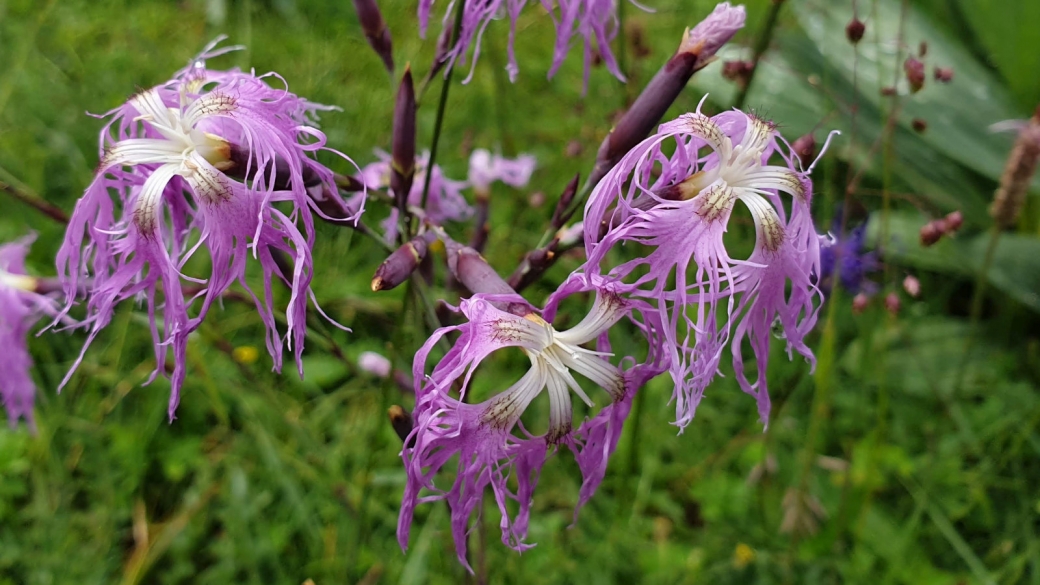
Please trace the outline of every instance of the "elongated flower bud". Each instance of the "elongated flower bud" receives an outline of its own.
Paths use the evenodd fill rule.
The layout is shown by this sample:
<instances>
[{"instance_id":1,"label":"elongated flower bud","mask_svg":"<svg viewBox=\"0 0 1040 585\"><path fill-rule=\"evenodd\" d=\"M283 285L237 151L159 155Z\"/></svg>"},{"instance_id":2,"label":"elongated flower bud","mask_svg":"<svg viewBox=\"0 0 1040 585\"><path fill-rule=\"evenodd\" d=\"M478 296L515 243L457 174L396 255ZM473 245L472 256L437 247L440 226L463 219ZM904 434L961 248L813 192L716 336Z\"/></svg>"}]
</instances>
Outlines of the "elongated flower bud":
<instances>
[{"instance_id":1,"label":"elongated flower bud","mask_svg":"<svg viewBox=\"0 0 1040 585\"><path fill-rule=\"evenodd\" d=\"M353 0L364 33L369 43L382 60L388 72L393 73L394 67L391 38L390 32L383 18L375 0Z\"/></svg>"},{"instance_id":2,"label":"elongated flower bud","mask_svg":"<svg viewBox=\"0 0 1040 585\"><path fill-rule=\"evenodd\" d=\"M416 104L414 87L410 67L407 65L396 95L393 124L392 143L391 177L390 184L399 210L404 211L415 173L416 133Z\"/></svg>"},{"instance_id":3,"label":"elongated flower bud","mask_svg":"<svg viewBox=\"0 0 1040 585\"><path fill-rule=\"evenodd\" d=\"M498 294L516 294L514 290L510 287L486 261L481 255L470 247L461 245L442 233L441 238L446 247L448 266L453 276L462 284L473 293Z\"/></svg>"},{"instance_id":4,"label":"elongated flower bud","mask_svg":"<svg viewBox=\"0 0 1040 585\"><path fill-rule=\"evenodd\" d=\"M1037 111L1021 130L1009 156L997 191L989 212L1000 228L1007 229L1015 224L1024 204L1029 185L1040 160L1040 106Z\"/></svg>"},{"instance_id":5,"label":"elongated flower bud","mask_svg":"<svg viewBox=\"0 0 1040 585\"><path fill-rule=\"evenodd\" d=\"M574 178L567 184L564 190L561 194L551 220L551 224L554 229L560 229L568 222L576 209L569 209L578 189L580 178L580 174L575 174Z\"/></svg>"},{"instance_id":6,"label":"elongated flower bud","mask_svg":"<svg viewBox=\"0 0 1040 585\"><path fill-rule=\"evenodd\" d=\"M591 185L597 183L621 157L651 132L688 82L692 75L712 61L717 51L737 33L744 25L746 14L743 6L731 6L727 1L718 5L710 15L695 27L687 30L678 50L651 80L643 91L600 146L590 181Z\"/></svg>"},{"instance_id":7,"label":"elongated flower bud","mask_svg":"<svg viewBox=\"0 0 1040 585\"><path fill-rule=\"evenodd\" d=\"M428 231L411 239L389 255L386 259L377 269L371 283L372 292L392 289L405 282L418 267L427 253L429 245L436 237L433 231Z\"/></svg>"}]
</instances>

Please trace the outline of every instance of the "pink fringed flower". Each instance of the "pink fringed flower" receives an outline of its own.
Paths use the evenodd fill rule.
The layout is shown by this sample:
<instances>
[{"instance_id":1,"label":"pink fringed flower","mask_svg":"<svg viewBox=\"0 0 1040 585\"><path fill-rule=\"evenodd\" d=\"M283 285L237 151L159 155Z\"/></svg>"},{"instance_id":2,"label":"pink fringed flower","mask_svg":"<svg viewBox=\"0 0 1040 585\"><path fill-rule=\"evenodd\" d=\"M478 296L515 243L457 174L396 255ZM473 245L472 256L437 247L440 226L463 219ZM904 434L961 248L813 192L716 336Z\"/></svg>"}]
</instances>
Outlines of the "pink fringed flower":
<instances>
[{"instance_id":1,"label":"pink fringed flower","mask_svg":"<svg viewBox=\"0 0 1040 585\"><path fill-rule=\"evenodd\" d=\"M425 212L429 220L437 224L442 224L448 221L460 221L471 217L474 211L461 192L468 187L467 182L454 180L446 177L439 165L434 165L425 207ZM390 186L391 158L387 152L377 151L378 161L368 164L362 169L360 177L363 184L369 189L386 189ZM429 157L429 152L424 152L416 162L416 170L407 201L409 206L418 207L422 204L422 195L425 184ZM386 240L390 242L396 241L397 233L398 211L395 207L382 223Z\"/></svg>"},{"instance_id":2,"label":"pink fringed flower","mask_svg":"<svg viewBox=\"0 0 1040 585\"><path fill-rule=\"evenodd\" d=\"M99 138L102 156L95 178L77 204L56 263L66 289L67 313L81 288L87 287L87 315L82 325L90 329L83 353L109 321L118 302L132 298L146 301L152 330L158 372L163 370L168 348L174 352L169 413L172 420L185 374L187 337L206 316L212 304L237 280L253 297L267 330L266 341L276 371L281 369L283 340L275 325L271 283L277 275L291 288L284 342L293 350L302 376L301 357L305 331L305 312L313 274L311 252L314 236L309 189L336 192L331 171L311 158L316 151L325 149L325 137L314 125L315 112L328 107L313 104L285 90L268 86L268 79L285 84L276 74L258 76L236 70L216 71L207 69L205 60L238 48L214 49L215 43L170 81L133 96L126 104L106 114L110 119ZM186 263L201 246L208 250L212 269L207 277L184 274ZM249 257L259 260L264 286L262 298L254 294L244 278ZM292 259L292 270L280 273L275 258L280 253ZM63 384L83 358L82 352ZM186 292L185 286L194 286L197 292Z\"/></svg>"},{"instance_id":3,"label":"pink fringed flower","mask_svg":"<svg viewBox=\"0 0 1040 585\"><path fill-rule=\"evenodd\" d=\"M617 2L626 0L541 0L541 4L554 20L557 35L552 66L549 72L549 78L553 76L563 62L570 48L571 42L576 35L582 37L586 86L590 69L596 54L600 55L608 70L619 79L625 81L611 49L611 44L617 33L618 26L617 11ZM444 57L450 68L472 49L469 75L464 82L468 83L472 77L479 54L483 35L490 22L501 17L508 17L510 24L507 71L511 81L515 81L519 71L514 50L517 19L529 0L470 0L465 3L459 38ZM424 39L429 22L430 13L435 0L421 0L419 4L420 34ZM453 1L445 12L442 25L448 31L454 26Z\"/></svg>"},{"instance_id":4,"label":"pink fringed flower","mask_svg":"<svg viewBox=\"0 0 1040 585\"><path fill-rule=\"evenodd\" d=\"M661 125L658 132L635 147L599 183L586 206L585 225L604 227L586 230L587 272L630 281L655 303L668 344L679 427L689 424L706 387L715 377L724 347L729 343L740 387L757 398L761 420L767 424L770 404L765 381L770 339L776 333L786 340L789 354L795 350L814 364L813 354L803 340L816 321L822 298L818 283L820 257L819 239L810 215L811 182L793 155L779 152L774 124L735 110L709 118L697 111ZM756 246L748 259L733 259L722 242L731 214L738 200L748 208L756 228ZM647 254L615 267L604 266L607 251L628 240L650 247ZM749 382L741 349L746 339L757 361L755 382ZM774 153L785 160L781 166L767 164Z\"/></svg>"},{"instance_id":5,"label":"pink fringed flower","mask_svg":"<svg viewBox=\"0 0 1040 585\"><path fill-rule=\"evenodd\" d=\"M37 282L35 278L26 275L25 256L34 237L30 236L14 242L0 245L0 395L11 428L15 427L19 418L24 418L30 430L34 430L33 409L35 388L30 372L32 361L27 348L26 340L30 327L43 315L56 315L57 306L53 300L36 292Z\"/></svg>"},{"instance_id":6,"label":"pink fringed flower","mask_svg":"<svg viewBox=\"0 0 1040 585\"><path fill-rule=\"evenodd\" d=\"M611 364L606 332L622 318L643 310L645 303L621 298L615 285L587 289L577 276L566 281L550 298L541 317L517 295L478 295L462 301L460 309L469 322L437 330L416 355L413 371L417 394L413 429L402 452L408 477L398 527L399 544L406 548L415 505L445 499L452 512L452 530L458 558L466 567L466 538L472 513L478 509L489 484L502 515L502 541L519 552L533 546L525 543L534 489L545 461L562 444L574 453L584 479L577 507L587 502L603 479L608 457L613 453L635 392L651 377L663 371L658 359L655 327L637 323L651 341L648 360L624 369ZM515 384L480 404L462 402L476 368L489 354L507 347L520 347L530 360L530 368ZM590 313L573 328L561 332L550 325L559 302L570 295L592 289L597 295ZM575 379L575 372L605 391L610 404L574 431L571 392L591 407L592 401ZM523 412L542 391L549 393L549 426L545 435L533 435L519 422ZM429 376L424 375L428 355L441 338L455 331L460 335ZM438 476L457 455L458 463L450 490L438 486ZM459 384L461 400L449 396L454 385ZM514 516L507 510L510 499L519 505ZM583 345L596 340L597 350L586 349ZM511 313L498 307L515 309Z\"/></svg>"},{"instance_id":7,"label":"pink fringed flower","mask_svg":"<svg viewBox=\"0 0 1040 585\"><path fill-rule=\"evenodd\" d=\"M485 193L489 191L493 182L499 181L515 188L521 188L526 186L530 179L536 166L536 160L533 155L523 154L514 159L506 158L483 149L475 149L471 154L469 162L468 179L469 183L476 191Z\"/></svg>"}]
</instances>

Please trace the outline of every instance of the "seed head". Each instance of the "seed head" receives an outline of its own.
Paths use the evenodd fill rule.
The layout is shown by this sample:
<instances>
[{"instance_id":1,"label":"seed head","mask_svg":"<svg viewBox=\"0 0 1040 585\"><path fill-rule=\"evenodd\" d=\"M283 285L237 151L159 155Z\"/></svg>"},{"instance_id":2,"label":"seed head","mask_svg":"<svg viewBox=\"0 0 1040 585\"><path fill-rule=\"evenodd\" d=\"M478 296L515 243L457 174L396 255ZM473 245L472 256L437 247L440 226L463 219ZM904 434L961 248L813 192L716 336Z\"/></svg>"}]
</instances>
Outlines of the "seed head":
<instances>
[{"instance_id":1,"label":"seed head","mask_svg":"<svg viewBox=\"0 0 1040 585\"><path fill-rule=\"evenodd\" d=\"M908 57L904 63L904 72L910 88L911 93L916 93L922 89L925 81L925 71L924 64L919 60L913 57Z\"/></svg>"},{"instance_id":2,"label":"seed head","mask_svg":"<svg viewBox=\"0 0 1040 585\"><path fill-rule=\"evenodd\" d=\"M854 17L846 26L846 36L850 43L855 45L863 38L865 31L865 23Z\"/></svg>"}]
</instances>

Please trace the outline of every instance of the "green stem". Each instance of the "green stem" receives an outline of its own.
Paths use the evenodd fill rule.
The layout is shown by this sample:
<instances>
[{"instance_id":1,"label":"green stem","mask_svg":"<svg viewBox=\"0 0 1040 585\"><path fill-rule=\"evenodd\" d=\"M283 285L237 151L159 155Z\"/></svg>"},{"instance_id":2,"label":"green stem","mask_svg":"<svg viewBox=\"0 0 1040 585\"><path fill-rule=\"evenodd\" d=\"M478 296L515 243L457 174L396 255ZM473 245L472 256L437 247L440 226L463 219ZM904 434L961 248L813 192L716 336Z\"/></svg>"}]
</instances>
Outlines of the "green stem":
<instances>
[{"instance_id":1,"label":"green stem","mask_svg":"<svg viewBox=\"0 0 1040 585\"><path fill-rule=\"evenodd\" d=\"M970 357L978 331L988 282L988 276L1000 238L1001 232L999 225L993 224L982 264L976 277L969 316L969 329L962 358L958 367L958 372L954 379L953 396L957 395L966 382Z\"/></svg>"},{"instance_id":2,"label":"green stem","mask_svg":"<svg viewBox=\"0 0 1040 585\"><path fill-rule=\"evenodd\" d=\"M430 152L421 200L420 208L425 209L426 204L437 153L446 109L446 105L454 70L454 61L448 66L442 86L431 144ZM461 0L457 8L454 24L453 37L457 42L461 28L466 1Z\"/></svg>"},{"instance_id":3,"label":"green stem","mask_svg":"<svg viewBox=\"0 0 1040 585\"><path fill-rule=\"evenodd\" d=\"M749 92L761 58L769 46L778 23L780 10L785 0L772 0L769 13L767 15L767 19L761 31L757 37L753 50L752 61L751 59L752 67L745 84L741 88L734 102L734 107L738 109L742 109L746 101Z\"/></svg>"}]
</instances>

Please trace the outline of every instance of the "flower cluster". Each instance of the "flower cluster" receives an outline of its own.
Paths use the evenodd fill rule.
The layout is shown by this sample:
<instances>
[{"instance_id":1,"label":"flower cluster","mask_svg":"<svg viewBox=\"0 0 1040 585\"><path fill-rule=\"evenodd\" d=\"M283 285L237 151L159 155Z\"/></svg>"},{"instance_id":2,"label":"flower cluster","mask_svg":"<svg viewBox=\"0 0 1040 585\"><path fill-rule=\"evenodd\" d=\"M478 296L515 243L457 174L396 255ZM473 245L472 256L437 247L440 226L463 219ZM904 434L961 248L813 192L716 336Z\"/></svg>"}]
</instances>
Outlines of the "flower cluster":
<instances>
[{"instance_id":1,"label":"flower cluster","mask_svg":"<svg viewBox=\"0 0 1040 585\"><path fill-rule=\"evenodd\" d=\"M82 288L87 288L87 317L80 325L90 329L83 352L111 319L116 305L127 299L145 299L150 320L158 372L164 371L167 349L172 349L173 361L169 415L173 417L184 378L188 335L200 325L213 305L235 280L250 293L267 329L266 344L277 371L282 365L283 338L275 326L272 281L279 278L292 290L286 311L287 330L284 340L300 363L305 331L305 314L313 271L311 253L314 237L312 211L314 193L336 192L331 171L310 157L324 148L325 137L315 126L315 114L324 108L267 82L285 83L275 74L259 76L237 70L219 71L207 69L205 60L236 48L215 49L215 42L168 82L135 95L127 103L106 114L109 120L100 137L101 159L94 180L77 203L57 263L66 289L66 313L72 306ZM187 275L188 262L202 246L208 250L211 269L208 275ZM245 278L249 256L257 259L264 278L262 296L255 294ZM63 384L83 358L82 352Z\"/></svg>"},{"instance_id":2,"label":"flower cluster","mask_svg":"<svg viewBox=\"0 0 1040 585\"><path fill-rule=\"evenodd\" d=\"M535 487L547 458L565 447L573 453L583 479L577 507L584 505L600 483L635 395L651 377L671 372L679 427L689 424L707 386L718 375L723 352L729 345L738 384L756 398L761 422L768 424L770 404L766 378L771 340L777 336L811 363L814 357L806 342L821 307L821 239L812 221L810 172L769 121L736 110L709 117L698 110L661 125L654 134L640 141L684 84L744 23L744 9L724 3L686 36L678 54L659 74L604 143L597 158L598 174L581 222L587 262L567 278L540 313L519 296L473 251L445 240L453 275L476 295L460 303L465 323L439 329L416 356L413 372L416 395L413 427L402 453L408 475L397 533L406 547L415 507L422 502L445 500L452 514L452 530L459 559L466 567L466 540L473 514L477 513L489 486L501 513L502 542L520 552L531 546L525 542ZM531 364L520 380L480 403L466 401L476 370L491 354L519 346ZM747 257L733 257L723 240L739 201L755 227L755 246ZM553 322L560 301L581 292L595 297L588 315L572 329L558 329ZM571 392L593 407L579 377L604 391L610 402L596 414L575 424ZM628 328L647 359L614 358L607 334L616 325ZM548 424L542 433L520 417L543 391L548 395ZM428 374L429 354L450 334L454 343ZM745 363L745 346L750 348L755 364ZM560 2L561 11L580 3Z\"/></svg>"},{"instance_id":3,"label":"flower cluster","mask_svg":"<svg viewBox=\"0 0 1040 585\"><path fill-rule=\"evenodd\" d=\"M638 295L649 298L663 323L679 427L689 424L708 384L715 378L725 345L730 344L738 382L745 391L757 397L761 422L768 423L770 402L765 382L770 340L776 333L786 341L789 354L795 350L811 362L815 358L803 339L815 324L823 294L819 290L820 240L810 216L812 184L793 152L781 150L775 125L756 116L733 110L710 118L698 110L661 125L658 131L635 147L605 176L590 196L585 212L586 273L634 283ZM748 259L732 258L722 239L738 201L748 209L756 230L756 244ZM607 265L608 252L627 241L645 246L647 253L616 266ZM749 343L757 363L754 382L749 381L743 351L745 341ZM783 165L768 164L774 154L783 160Z\"/></svg>"},{"instance_id":4,"label":"flower cluster","mask_svg":"<svg viewBox=\"0 0 1040 585\"><path fill-rule=\"evenodd\" d=\"M48 297L37 293L37 279L26 275L25 258L34 237L30 236L14 242L0 245L0 349L0 373L0 398L7 413L10 426L14 428L20 418L24 418L30 430L34 430L33 409L35 388L30 372L32 361L26 345L26 339L30 328L41 315L56 315L56 303Z\"/></svg>"}]
</instances>

